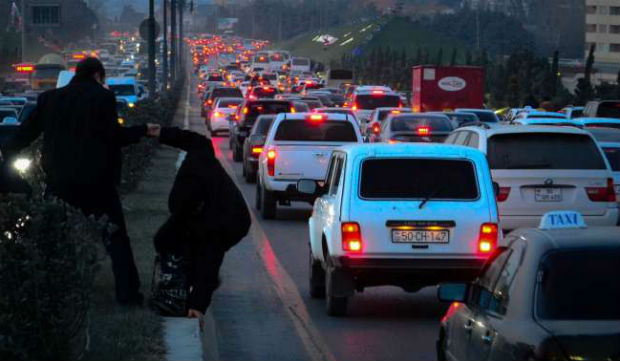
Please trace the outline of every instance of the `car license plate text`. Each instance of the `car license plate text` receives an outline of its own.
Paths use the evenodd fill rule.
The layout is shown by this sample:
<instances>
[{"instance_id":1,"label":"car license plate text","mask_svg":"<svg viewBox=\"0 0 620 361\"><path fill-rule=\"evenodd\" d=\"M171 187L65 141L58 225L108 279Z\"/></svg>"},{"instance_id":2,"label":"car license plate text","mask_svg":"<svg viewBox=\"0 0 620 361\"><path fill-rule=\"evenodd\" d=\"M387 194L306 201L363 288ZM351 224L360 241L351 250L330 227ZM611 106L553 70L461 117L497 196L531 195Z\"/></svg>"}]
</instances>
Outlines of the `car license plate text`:
<instances>
[{"instance_id":1,"label":"car license plate text","mask_svg":"<svg viewBox=\"0 0 620 361\"><path fill-rule=\"evenodd\" d=\"M392 231L392 241L395 243L449 243L449 230L426 230L422 229L418 230L400 230L396 229Z\"/></svg>"},{"instance_id":2,"label":"car license plate text","mask_svg":"<svg viewBox=\"0 0 620 361\"><path fill-rule=\"evenodd\" d=\"M535 202L558 202L562 201L562 194L560 188L535 188Z\"/></svg>"}]
</instances>

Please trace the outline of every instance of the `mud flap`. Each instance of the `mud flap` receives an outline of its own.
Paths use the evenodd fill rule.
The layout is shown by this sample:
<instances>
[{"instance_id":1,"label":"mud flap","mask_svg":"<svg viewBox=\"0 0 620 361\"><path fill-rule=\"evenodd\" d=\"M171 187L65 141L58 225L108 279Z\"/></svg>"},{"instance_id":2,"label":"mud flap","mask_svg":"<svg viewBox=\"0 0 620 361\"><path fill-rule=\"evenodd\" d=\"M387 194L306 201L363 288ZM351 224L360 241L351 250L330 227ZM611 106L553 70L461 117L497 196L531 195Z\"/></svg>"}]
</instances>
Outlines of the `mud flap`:
<instances>
[{"instance_id":1,"label":"mud flap","mask_svg":"<svg viewBox=\"0 0 620 361\"><path fill-rule=\"evenodd\" d=\"M326 287L330 295L336 297L349 297L354 295L355 289L355 283L352 275L348 272L340 268L335 268L329 267L327 271L326 283Z\"/></svg>"}]
</instances>

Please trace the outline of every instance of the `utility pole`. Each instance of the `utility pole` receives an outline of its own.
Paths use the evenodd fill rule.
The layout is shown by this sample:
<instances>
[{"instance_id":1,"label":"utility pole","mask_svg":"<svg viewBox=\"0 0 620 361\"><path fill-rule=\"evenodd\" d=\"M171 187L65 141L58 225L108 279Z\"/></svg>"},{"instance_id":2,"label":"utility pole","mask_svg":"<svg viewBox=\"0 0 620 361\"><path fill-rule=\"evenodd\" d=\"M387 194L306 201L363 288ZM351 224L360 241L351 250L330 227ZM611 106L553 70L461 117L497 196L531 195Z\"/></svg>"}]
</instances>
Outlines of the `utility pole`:
<instances>
[{"instance_id":1,"label":"utility pole","mask_svg":"<svg viewBox=\"0 0 620 361\"><path fill-rule=\"evenodd\" d=\"M171 50L169 66L170 66L171 78L173 82L176 80L177 70L176 55L177 57L176 38L176 16L177 0L170 0L171 20L171 25L170 44Z\"/></svg>"},{"instance_id":2,"label":"utility pole","mask_svg":"<svg viewBox=\"0 0 620 361\"><path fill-rule=\"evenodd\" d=\"M155 29L154 6L154 0L149 0L149 7L148 30L148 80L149 96L154 97L156 91L155 76L156 71L155 68L155 48L156 44L155 37Z\"/></svg>"},{"instance_id":3,"label":"utility pole","mask_svg":"<svg viewBox=\"0 0 620 361\"><path fill-rule=\"evenodd\" d=\"M162 88L167 91L168 85L168 78L169 74L168 65L168 46L167 42L168 36L167 7L168 0L163 0L163 48L162 67L163 79Z\"/></svg>"},{"instance_id":4,"label":"utility pole","mask_svg":"<svg viewBox=\"0 0 620 361\"><path fill-rule=\"evenodd\" d=\"M26 0L21 0L21 13L22 17L21 26L21 62L24 63L26 62L26 32L28 17L26 11Z\"/></svg>"}]
</instances>

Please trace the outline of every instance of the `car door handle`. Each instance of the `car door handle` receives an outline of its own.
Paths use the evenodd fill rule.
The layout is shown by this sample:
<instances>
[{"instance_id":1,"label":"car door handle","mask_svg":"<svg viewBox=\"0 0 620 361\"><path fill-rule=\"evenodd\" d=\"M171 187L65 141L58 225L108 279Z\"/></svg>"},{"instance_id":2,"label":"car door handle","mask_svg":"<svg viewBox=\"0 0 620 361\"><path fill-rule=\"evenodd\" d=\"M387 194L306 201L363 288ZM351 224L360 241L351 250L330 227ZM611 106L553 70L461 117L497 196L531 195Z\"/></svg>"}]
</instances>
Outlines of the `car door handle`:
<instances>
[{"instance_id":1,"label":"car door handle","mask_svg":"<svg viewBox=\"0 0 620 361\"><path fill-rule=\"evenodd\" d=\"M493 340L493 336L488 332L486 334L481 337L483 342L486 344L491 344Z\"/></svg>"}]
</instances>

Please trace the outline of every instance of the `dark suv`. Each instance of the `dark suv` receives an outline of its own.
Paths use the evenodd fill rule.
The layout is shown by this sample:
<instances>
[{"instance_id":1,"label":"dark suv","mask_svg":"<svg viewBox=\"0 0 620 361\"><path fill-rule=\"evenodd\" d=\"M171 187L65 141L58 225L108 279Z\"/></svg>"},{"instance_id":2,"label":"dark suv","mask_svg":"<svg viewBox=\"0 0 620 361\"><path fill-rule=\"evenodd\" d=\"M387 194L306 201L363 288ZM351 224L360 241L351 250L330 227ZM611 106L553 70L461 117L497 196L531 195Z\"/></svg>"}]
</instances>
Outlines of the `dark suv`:
<instances>
[{"instance_id":1,"label":"dark suv","mask_svg":"<svg viewBox=\"0 0 620 361\"><path fill-rule=\"evenodd\" d=\"M255 182L258 168L258 159L263 150L263 149L267 134L277 114L269 114L267 115L260 115L255 122L249 133L248 137L245 139L243 147L243 176L248 183L252 183Z\"/></svg>"},{"instance_id":2,"label":"dark suv","mask_svg":"<svg viewBox=\"0 0 620 361\"><path fill-rule=\"evenodd\" d=\"M242 161L243 151L243 145L246 138L256 119L259 115L285 113L294 112L294 108L291 101L281 100L262 99L260 100L245 100L243 104L237 108L237 112L234 116L233 123L229 140L229 145L233 156L233 160L237 162Z\"/></svg>"}]
</instances>

